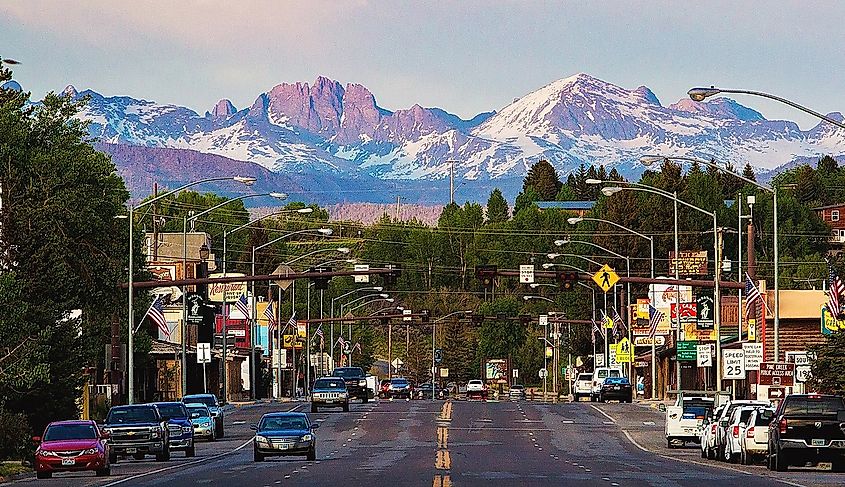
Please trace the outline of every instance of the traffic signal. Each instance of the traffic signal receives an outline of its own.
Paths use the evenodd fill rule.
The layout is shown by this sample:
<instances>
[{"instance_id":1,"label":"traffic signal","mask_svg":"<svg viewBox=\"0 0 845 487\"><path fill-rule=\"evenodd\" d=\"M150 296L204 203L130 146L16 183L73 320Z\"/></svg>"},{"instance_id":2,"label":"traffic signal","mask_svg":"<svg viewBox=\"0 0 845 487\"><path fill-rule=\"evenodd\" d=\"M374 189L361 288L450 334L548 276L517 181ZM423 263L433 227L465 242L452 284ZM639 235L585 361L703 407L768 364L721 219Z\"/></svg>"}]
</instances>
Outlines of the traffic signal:
<instances>
[{"instance_id":1,"label":"traffic signal","mask_svg":"<svg viewBox=\"0 0 845 487\"><path fill-rule=\"evenodd\" d=\"M429 322L430 314L429 310L424 309L419 311L421 315L421 322L423 323L427 323Z\"/></svg>"},{"instance_id":2,"label":"traffic signal","mask_svg":"<svg viewBox=\"0 0 845 487\"><path fill-rule=\"evenodd\" d=\"M575 287L578 280L578 274L574 272L558 272L558 278L560 285L560 289L566 291L571 290Z\"/></svg>"},{"instance_id":3,"label":"traffic signal","mask_svg":"<svg viewBox=\"0 0 845 487\"><path fill-rule=\"evenodd\" d=\"M390 271L384 275L384 283L387 285L395 285L401 275L401 264L388 264L384 267Z\"/></svg>"},{"instance_id":4,"label":"traffic signal","mask_svg":"<svg viewBox=\"0 0 845 487\"><path fill-rule=\"evenodd\" d=\"M314 286L316 290L324 290L328 289L328 284L332 277L315 276L310 279L314 282ZM332 272L332 267L317 267L315 268L308 269L308 273L328 273Z\"/></svg>"},{"instance_id":5,"label":"traffic signal","mask_svg":"<svg viewBox=\"0 0 845 487\"><path fill-rule=\"evenodd\" d=\"M483 287L486 289L493 289L494 283L495 278L497 273L497 266L493 265L480 265L475 267L476 276L481 282Z\"/></svg>"}]
</instances>

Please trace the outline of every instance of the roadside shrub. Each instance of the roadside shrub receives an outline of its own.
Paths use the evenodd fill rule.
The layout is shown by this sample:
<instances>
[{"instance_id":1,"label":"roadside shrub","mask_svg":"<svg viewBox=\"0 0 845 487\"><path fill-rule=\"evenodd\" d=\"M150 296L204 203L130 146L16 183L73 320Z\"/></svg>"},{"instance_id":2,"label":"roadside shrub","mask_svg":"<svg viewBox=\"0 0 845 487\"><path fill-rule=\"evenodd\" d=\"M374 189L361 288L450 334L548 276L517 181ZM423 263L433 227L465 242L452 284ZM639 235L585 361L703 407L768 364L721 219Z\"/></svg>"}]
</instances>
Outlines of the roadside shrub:
<instances>
[{"instance_id":1,"label":"roadside shrub","mask_svg":"<svg viewBox=\"0 0 845 487\"><path fill-rule=\"evenodd\" d=\"M20 460L31 456L33 449L32 436L32 432L27 420L23 414L10 412L0 408L0 460Z\"/></svg>"}]
</instances>

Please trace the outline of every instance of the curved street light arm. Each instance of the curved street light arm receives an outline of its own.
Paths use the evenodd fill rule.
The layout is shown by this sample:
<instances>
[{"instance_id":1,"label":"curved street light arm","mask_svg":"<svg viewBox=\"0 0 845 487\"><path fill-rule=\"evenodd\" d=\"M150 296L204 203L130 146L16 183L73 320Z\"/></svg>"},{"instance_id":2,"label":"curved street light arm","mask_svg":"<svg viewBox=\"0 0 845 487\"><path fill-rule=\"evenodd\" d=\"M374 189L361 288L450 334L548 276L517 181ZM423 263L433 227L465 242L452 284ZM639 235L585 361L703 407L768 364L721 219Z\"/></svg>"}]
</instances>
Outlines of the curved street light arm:
<instances>
[{"instance_id":1,"label":"curved street light arm","mask_svg":"<svg viewBox=\"0 0 845 487\"><path fill-rule=\"evenodd\" d=\"M250 185L255 182L255 178L242 177L238 176L229 176L225 177L219 177L209 178L189 183L175 189L134 206L135 209L138 209L181 191L190 187L209 182L227 180L231 180L241 182L245 184Z\"/></svg>"},{"instance_id":2,"label":"curved street light arm","mask_svg":"<svg viewBox=\"0 0 845 487\"><path fill-rule=\"evenodd\" d=\"M364 302L349 310L347 310L347 312L351 313L360 308L367 305L381 301L393 302L395 298L380 298Z\"/></svg>"},{"instance_id":3,"label":"curved street light arm","mask_svg":"<svg viewBox=\"0 0 845 487\"><path fill-rule=\"evenodd\" d=\"M579 221L590 221L603 222L627 231L633 234L648 240L652 240L654 238L636 231L630 228L613 221L599 218L583 217L579 217ZM574 223L577 224L577 222Z\"/></svg>"},{"instance_id":4,"label":"curved street light arm","mask_svg":"<svg viewBox=\"0 0 845 487\"><path fill-rule=\"evenodd\" d=\"M276 216L281 214L300 213L310 213L300 211L301 209L295 210L281 210L264 215L249 221L245 224L241 225L223 233L230 234L247 227L272 216Z\"/></svg>"},{"instance_id":5,"label":"curved street light arm","mask_svg":"<svg viewBox=\"0 0 845 487\"><path fill-rule=\"evenodd\" d=\"M319 231L321 229L303 229L305 230L300 230L288 233L270 241L266 243L255 247L256 251L289 237L295 235L302 234L310 232L317 232L318 235L328 235Z\"/></svg>"}]
</instances>

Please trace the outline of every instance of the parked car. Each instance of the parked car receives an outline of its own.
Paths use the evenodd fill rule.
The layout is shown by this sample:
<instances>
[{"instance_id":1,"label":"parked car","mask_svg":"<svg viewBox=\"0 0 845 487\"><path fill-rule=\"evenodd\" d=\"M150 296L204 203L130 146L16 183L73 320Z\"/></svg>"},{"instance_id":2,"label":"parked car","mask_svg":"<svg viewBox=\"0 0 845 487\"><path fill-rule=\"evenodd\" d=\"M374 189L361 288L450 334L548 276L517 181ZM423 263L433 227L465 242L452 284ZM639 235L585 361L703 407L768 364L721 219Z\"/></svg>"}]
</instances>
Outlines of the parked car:
<instances>
[{"instance_id":1,"label":"parked car","mask_svg":"<svg viewBox=\"0 0 845 487\"><path fill-rule=\"evenodd\" d=\"M524 385L515 384L510 387L509 394L509 398L512 400L524 400L526 397L526 393Z\"/></svg>"},{"instance_id":2,"label":"parked car","mask_svg":"<svg viewBox=\"0 0 845 487\"><path fill-rule=\"evenodd\" d=\"M318 428L320 424L312 423L306 414L294 412L277 412L264 414L257 425L252 425L251 429L256 432L253 440L254 454L254 462L260 462L269 456L305 455L308 460L312 461L316 460L316 440L313 430Z\"/></svg>"},{"instance_id":3,"label":"parked car","mask_svg":"<svg viewBox=\"0 0 845 487\"><path fill-rule=\"evenodd\" d=\"M729 434L728 428L729 426L729 420L733 413L737 408L749 406L766 407L771 405L768 401L744 400L733 400L726 405L718 419L718 423L716 431L715 442L716 460L726 460L725 452Z\"/></svg>"},{"instance_id":4,"label":"parked car","mask_svg":"<svg viewBox=\"0 0 845 487\"><path fill-rule=\"evenodd\" d=\"M845 431L841 426L845 421L845 401L842 396L811 394L793 394L787 396L778 406L769 427L769 434L767 463L769 470L784 471L790 466L801 466L814 465L818 467L839 471L845 470Z\"/></svg>"},{"instance_id":5,"label":"parked car","mask_svg":"<svg viewBox=\"0 0 845 487\"><path fill-rule=\"evenodd\" d=\"M379 397L382 398L387 398L389 394L389 391L390 379L383 379L380 381L379 392Z\"/></svg>"},{"instance_id":6,"label":"parked car","mask_svg":"<svg viewBox=\"0 0 845 487\"><path fill-rule=\"evenodd\" d=\"M108 433L101 431L94 421L59 421L50 423L44 431L42 436L32 438L38 445L35 455L35 462L34 466L37 479L43 479L50 478L54 472L73 471L94 471L97 476L109 476L111 470L109 437Z\"/></svg>"},{"instance_id":7,"label":"parked car","mask_svg":"<svg viewBox=\"0 0 845 487\"><path fill-rule=\"evenodd\" d=\"M577 403L582 397L587 398L591 397L592 385L592 373L579 373L575 382L574 395L574 399Z\"/></svg>"},{"instance_id":8,"label":"parked car","mask_svg":"<svg viewBox=\"0 0 845 487\"><path fill-rule=\"evenodd\" d=\"M735 409L728 420L727 432L723 460L729 463L735 463L740 459L743 439L743 431L747 425L753 411L758 408L754 406L742 406Z\"/></svg>"},{"instance_id":9,"label":"parked car","mask_svg":"<svg viewBox=\"0 0 845 487\"><path fill-rule=\"evenodd\" d=\"M194 439L203 438L209 441L215 441L216 437L214 426L214 420L209 409L205 404L199 403L189 403L185 405L189 413L194 430Z\"/></svg>"},{"instance_id":10,"label":"parked car","mask_svg":"<svg viewBox=\"0 0 845 487\"><path fill-rule=\"evenodd\" d=\"M620 402L631 403L633 396L633 389L629 380L625 377L606 377L602 383L598 397L599 402L606 402L610 400L617 400Z\"/></svg>"},{"instance_id":11,"label":"parked car","mask_svg":"<svg viewBox=\"0 0 845 487\"><path fill-rule=\"evenodd\" d=\"M110 457L110 463L117 463L118 456L131 456L137 460L141 460L148 454L154 454L157 462L170 460L169 435L167 421L162 418L157 407L151 404L142 404L140 405L114 406L110 410L105 421L104 430L109 433L111 446Z\"/></svg>"},{"instance_id":12,"label":"parked car","mask_svg":"<svg viewBox=\"0 0 845 487\"><path fill-rule=\"evenodd\" d=\"M183 403L179 402L161 402L155 404L164 420L168 422L169 438L169 445L171 450L184 451L186 457L193 457L195 453L193 426L187 409Z\"/></svg>"},{"instance_id":13,"label":"parked car","mask_svg":"<svg viewBox=\"0 0 845 487\"><path fill-rule=\"evenodd\" d=\"M483 381L477 379L468 381L466 388L466 394L468 399L475 399L486 400L488 395L488 390L486 386Z\"/></svg>"},{"instance_id":14,"label":"parked car","mask_svg":"<svg viewBox=\"0 0 845 487\"><path fill-rule=\"evenodd\" d=\"M433 394L440 399L445 399L448 395L448 390L444 388L436 387L436 385L433 389L431 382L426 382L417 387L415 391L415 395L420 399L432 399Z\"/></svg>"},{"instance_id":15,"label":"parked car","mask_svg":"<svg viewBox=\"0 0 845 487\"><path fill-rule=\"evenodd\" d=\"M591 396L590 394L591 401L598 401L602 384L605 378L612 377L617 378L625 376L621 368L599 367L594 370L592 375Z\"/></svg>"},{"instance_id":16,"label":"parked car","mask_svg":"<svg viewBox=\"0 0 845 487\"><path fill-rule=\"evenodd\" d=\"M701 431L705 419L714 406L715 398L703 396L688 396L680 393L673 405L666 408L666 418L664 430L668 448L674 448L678 442L684 445L689 442L698 443L701 439Z\"/></svg>"},{"instance_id":17,"label":"parked car","mask_svg":"<svg viewBox=\"0 0 845 487\"><path fill-rule=\"evenodd\" d=\"M363 403L369 402L369 395L366 377L362 368L358 367L337 367L332 373L332 377L338 377L343 378L346 384L346 388L350 398L361 399Z\"/></svg>"},{"instance_id":18,"label":"parked car","mask_svg":"<svg viewBox=\"0 0 845 487\"><path fill-rule=\"evenodd\" d=\"M223 438L225 433L224 428L224 412L218 401L218 398L213 394L194 394L184 396L181 402L186 404L191 403L200 403L204 404L208 407L214 421L215 435L216 438Z\"/></svg>"},{"instance_id":19,"label":"parked car","mask_svg":"<svg viewBox=\"0 0 845 487\"><path fill-rule=\"evenodd\" d=\"M744 429L741 430L741 445L740 462L745 465L752 464L757 457L764 457L768 452L768 426L774 416L774 408L757 408L752 412Z\"/></svg>"},{"instance_id":20,"label":"parked car","mask_svg":"<svg viewBox=\"0 0 845 487\"><path fill-rule=\"evenodd\" d=\"M718 426L718 418L721 414L722 410L726 407L726 404L722 404L708 414L703 421L700 431L700 436L701 458L714 459L716 454L715 450L716 446L715 440Z\"/></svg>"},{"instance_id":21,"label":"parked car","mask_svg":"<svg viewBox=\"0 0 845 487\"><path fill-rule=\"evenodd\" d=\"M410 399L412 394L411 384L406 378L396 377L391 379L388 389L388 398L392 399L397 398L403 398Z\"/></svg>"},{"instance_id":22,"label":"parked car","mask_svg":"<svg viewBox=\"0 0 845 487\"><path fill-rule=\"evenodd\" d=\"M345 412L349 412L349 396L344 379L340 377L325 377L315 380L312 391L311 412L317 412L319 407L340 407Z\"/></svg>"}]
</instances>

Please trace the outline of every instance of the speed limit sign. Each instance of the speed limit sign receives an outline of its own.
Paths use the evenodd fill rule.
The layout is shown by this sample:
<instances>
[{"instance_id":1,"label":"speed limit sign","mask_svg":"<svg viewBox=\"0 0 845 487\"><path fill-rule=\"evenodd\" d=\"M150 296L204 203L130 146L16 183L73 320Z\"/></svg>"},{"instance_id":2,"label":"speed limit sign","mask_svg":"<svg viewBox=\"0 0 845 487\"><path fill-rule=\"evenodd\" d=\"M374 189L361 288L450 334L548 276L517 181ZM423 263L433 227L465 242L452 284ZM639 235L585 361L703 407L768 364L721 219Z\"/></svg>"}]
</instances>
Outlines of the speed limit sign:
<instances>
[{"instance_id":1,"label":"speed limit sign","mask_svg":"<svg viewBox=\"0 0 845 487\"><path fill-rule=\"evenodd\" d=\"M723 368L723 379L745 379L746 375L744 353L742 349L722 350Z\"/></svg>"}]
</instances>

